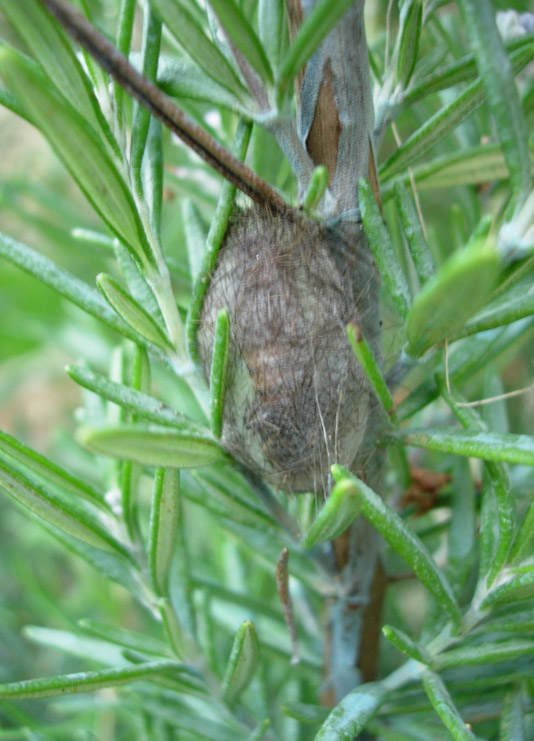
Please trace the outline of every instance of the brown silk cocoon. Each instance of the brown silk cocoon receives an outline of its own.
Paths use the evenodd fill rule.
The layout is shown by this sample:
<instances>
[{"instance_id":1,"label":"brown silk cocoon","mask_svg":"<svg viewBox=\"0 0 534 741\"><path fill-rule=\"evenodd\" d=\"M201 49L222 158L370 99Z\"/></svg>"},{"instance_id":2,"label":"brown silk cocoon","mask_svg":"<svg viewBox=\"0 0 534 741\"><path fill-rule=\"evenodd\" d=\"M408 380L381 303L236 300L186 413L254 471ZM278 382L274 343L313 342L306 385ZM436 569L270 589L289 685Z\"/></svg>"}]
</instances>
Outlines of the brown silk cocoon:
<instances>
[{"instance_id":1,"label":"brown silk cocoon","mask_svg":"<svg viewBox=\"0 0 534 741\"><path fill-rule=\"evenodd\" d=\"M352 252L341 236L319 224L301 217L289 220L260 208L255 208L235 216L227 232L204 304L199 332L199 350L208 378L210 370L215 322L219 310L225 306L230 312L231 331L227 390L224 411L223 443L232 454L276 487L291 492L326 491L329 468L335 461L349 467L353 463L364 434L370 406L368 385L347 340L346 324L358 319L349 263L343 256Z\"/></svg>"}]
</instances>

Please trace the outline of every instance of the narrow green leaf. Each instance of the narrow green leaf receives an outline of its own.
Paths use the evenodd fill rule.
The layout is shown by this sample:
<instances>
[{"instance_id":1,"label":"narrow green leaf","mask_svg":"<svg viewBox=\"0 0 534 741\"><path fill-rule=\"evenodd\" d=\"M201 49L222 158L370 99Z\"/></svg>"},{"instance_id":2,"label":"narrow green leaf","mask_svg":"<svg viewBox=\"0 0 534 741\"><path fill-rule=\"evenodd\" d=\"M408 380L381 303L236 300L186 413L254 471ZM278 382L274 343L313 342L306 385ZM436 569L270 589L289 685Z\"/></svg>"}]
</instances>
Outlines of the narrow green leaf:
<instances>
[{"instance_id":1,"label":"narrow green leaf","mask_svg":"<svg viewBox=\"0 0 534 741\"><path fill-rule=\"evenodd\" d=\"M164 350L172 349L171 342L163 331L146 311L109 275L102 273L97 277L97 285L110 305L122 319L134 329L140 336Z\"/></svg>"},{"instance_id":2,"label":"narrow green leaf","mask_svg":"<svg viewBox=\"0 0 534 741\"><path fill-rule=\"evenodd\" d=\"M200 362L196 340L201 311L211 275L215 266L219 250L223 242L233 207L236 190L235 186L226 181L223 185L215 214L209 231L201 269L194 284L190 307L188 312L186 324L187 346L190 357L196 363ZM233 152L242 161L246 156L252 128L251 124L240 119L234 139Z\"/></svg>"},{"instance_id":3,"label":"narrow green leaf","mask_svg":"<svg viewBox=\"0 0 534 741\"><path fill-rule=\"evenodd\" d=\"M255 70L265 85L270 86L273 82L273 74L264 49L253 28L248 21L241 9L234 0L209 0L209 4L213 9L230 42L231 47L235 47Z\"/></svg>"},{"instance_id":4,"label":"narrow green leaf","mask_svg":"<svg viewBox=\"0 0 534 741\"><path fill-rule=\"evenodd\" d=\"M315 724L324 723L330 713L329 709L319 705L314 705L306 703L296 702L288 702L284 704L283 709L284 714L299 721L301 724Z\"/></svg>"},{"instance_id":5,"label":"narrow green leaf","mask_svg":"<svg viewBox=\"0 0 534 741\"><path fill-rule=\"evenodd\" d=\"M167 595L167 588L170 567L174 553L179 513L179 470L175 468L161 468L156 471L150 518L150 540L148 549L153 588L159 596Z\"/></svg>"},{"instance_id":6,"label":"narrow green leaf","mask_svg":"<svg viewBox=\"0 0 534 741\"><path fill-rule=\"evenodd\" d=\"M498 576L507 559L515 527L515 504L512 493L510 479L505 465L501 463L485 461L485 468L492 485L496 498L498 518L498 541L492 564L487 574L488 583L492 583Z\"/></svg>"},{"instance_id":7,"label":"narrow green leaf","mask_svg":"<svg viewBox=\"0 0 534 741\"><path fill-rule=\"evenodd\" d=\"M436 70L431 72L427 75L417 77L401 97L401 103L405 106L411 105L426 96L464 82L470 82L478 76L478 72L474 54L470 53L459 59ZM508 52L530 46L534 40L534 34L526 34L507 41L504 46Z\"/></svg>"},{"instance_id":8,"label":"narrow green leaf","mask_svg":"<svg viewBox=\"0 0 534 741\"><path fill-rule=\"evenodd\" d=\"M223 698L228 704L232 704L249 684L258 666L259 660L259 645L254 623L248 620L241 625L236 634L223 681L221 687L221 693Z\"/></svg>"},{"instance_id":9,"label":"narrow green leaf","mask_svg":"<svg viewBox=\"0 0 534 741\"><path fill-rule=\"evenodd\" d=\"M501 741L524 741L523 706L522 694L520 686L516 686L507 692L502 706L500 732L499 737Z\"/></svg>"},{"instance_id":10,"label":"narrow green leaf","mask_svg":"<svg viewBox=\"0 0 534 741\"><path fill-rule=\"evenodd\" d=\"M211 432L218 439L222 436L227 378L227 371L230 341L230 316L228 310L224 308L219 311L216 320L210 378L210 420Z\"/></svg>"},{"instance_id":11,"label":"narrow green leaf","mask_svg":"<svg viewBox=\"0 0 534 741\"><path fill-rule=\"evenodd\" d=\"M422 13L423 9L421 0L409 0L402 4L400 14L399 45L398 49L397 72L397 79L402 89L406 88L412 76L417 59L422 21Z\"/></svg>"},{"instance_id":12,"label":"narrow green leaf","mask_svg":"<svg viewBox=\"0 0 534 741\"><path fill-rule=\"evenodd\" d=\"M434 661L436 669L442 671L449 668L491 664L516 659L525 656L532 656L534 649L534 639L518 639L504 642L487 642L474 646L468 646L453 648L437 656Z\"/></svg>"},{"instance_id":13,"label":"narrow green leaf","mask_svg":"<svg viewBox=\"0 0 534 741\"><path fill-rule=\"evenodd\" d=\"M507 469L503 463L485 461L484 465L486 474L485 479L489 480L496 498L497 512L496 522L482 520L484 527L481 532L481 551L483 550L485 535L489 535L491 540L487 548L488 556L491 552L491 558L480 558L481 570L483 563L486 569L482 572L490 584L496 578L507 558L515 526L515 505L512 497L510 481ZM487 426L476 410L462 405L463 400L454 390L454 400L449 394L447 390L442 387L441 394L464 427L472 432L487 433ZM486 514L493 520L493 506ZM497 546L494 550L494 540L498 541ZM460 405L456 403L455 398L459 401ZM484 496L490 496L488 491Z\"/></svg>"},{"instance_id":14,"label":"narrow green leaf","mask_svg":"<svg viewBox=\"0 0 534 741\"><path fill-rule=\"evenodd\" d=\"M302 207L307 213L311 213L317 208L325 193L329 183L329 174L327 168L323 164L314 169L306 192L302 201Z\"/></svg>"},{"instance_id":15,"label":"narrow green leaf","mask_svg":"<svg viewBox=\"0 0 534 741\"><path fill-rule=\"evenodd\" d=\"M281 95L285 93L287 88L330 32L353 3L355 0L339 0L334 4L329 0L319 0L305 18L290 45L281 63L279 77L277 81L277 85Z\"/></svg>"},{"instance_id":16,"label":"narrow green leaf","mask_svg":"<svg viewBox=\"0 0 534 741\"><path fill-rule=\"evenodd\" d=\"M258 21L260 38L264 48L271 63L273 69L277 70L283 49L283 44L286 39L286 12L284 0L259 0L258 11Z\"/></svg>"},{"instance_id":17,"label":"narrow green leaf","mask_svg":"<svg viewBox=\"0 0 534 741\"><path fill-rule=\"evenodd\" d=\"M0 430L0 453L6 454L11 459L24 466L30 473L43 479L47 484L57 486L77 497L83 498L109 513L109 509L98 492L85 482L7 433Z\"/></svg>"},{"instance_id":18,"label":"narrow green leaf","mask_svg":"<svg viewBox=\"0 0 534 741\"><path fill-rule=\"evenodd\" d=\"M116 39L116 45L119 52L128 59L131 46L133 28L135 20L136 0L120 0L119 16ZM124 125L124 89L114 80L113 85L116 119L121 130Z\"/></svg>"},{"instance_id":19,"label":"narrow green leaf","mask_svg":"<svg viewBox=\"0 0 534 741\"><path fill-rule=\"evenodd\" d=\"M442 572L437 566L424 545L412 531L408 529L401 518L385 504L381 498L360 480L339 465L334 465L331 470L336 482L349 479L359 491L361 499L362 513L381 534L389 544L405 561L442 608L450 615L454 622L459 622L459 610L451 588Z\"/></svg>"},{"instance_id":20,"label":"narrow green leaf","mask_svg":"<svg viewBox=\"0 0 534 741\"><path fill-rule=\"evenodd\" d=\"M49 650L53 649L84 660L88 659L104 666L115 667L126 664L120 647L109 643L108 641L71 631L26 624L23 629L24 638L37 645L44 646Z\"/></svg>"},{"instance_id":21,"label":"narrow green leaf","mask_svg":"<svg viewBox=\"0 0 534 741\"><path fill-rule=\"evenodd\" d=\"M19 100L10 91L0 88L0 104L20 117L32 124L34 124L27 112L22 106Z\"/></svg>"},{"instance_id":22,"label":"narrow green leaf","mask_svg":"<svg viewBox=\"0 0 534 741\"><path fill-rule=\"evenodd\" d=\"M423 647L420 646L406 634L398 629L390 625L386 625L382 627L382 632L387 639L399 650L409 657L421 663L430 664L432 660L430 656Z\"/></svg>"},{"instance_id":23,"label":"narrow green leaf","mask_svg":"<svg viewBox=\"0 0 534 741\"><path fill-rule=\"evenodd\" d=\"M118 153L118 148L93 92L91 85L62 29L53 19L42 3L37 0L4 0L3 9L11 23L25 42L29 50L58 90L82 115L96 131L103 133L113 146L114 151Z\"/></svg>"},{"instance_id":24,"label":"narrow green leaf","mask_svg":"<svg viewBox=\"0 0 534 741\"><path fill-rule=\"evenodd\" d=\"M267 718L259 724L250 735L247 741L262 741L264 738L267 731L271 725L271 719Z\"/></svg>"},{"instance_id":25,"label":"narrow green leaf","mask_svg":"<svg viewBox=\"0 0 534 741\"><path fill-rule=\"evenodd\" d=\"M182 413L172 409L156 399L133 388L110 380L103 376L81 366L70 365L66 367L66 371L71 378L81 386L116 404L137 416L160 425L171 427L184 431L200 433L207 433L207 429Z\"/></svg>"},{"instance_id":26,"label":"narrow green leaf","mask_svg":"<svg viewBox=\"0 0 534 741\"><path fill-rule=\"evenodd\" d=\"M389 181L381 190L381 196L385 202L391 195L393 186L399 181L408 187L413 177L419 190L454 187L454 186L483 184L497 180L502 180L508 178L509 174L503 154L499 144L484 144L441 155L427 162L414 166L409 173L401 174L393 184ZM530 152L530 169L534 174L534 153Z\"/></svg>"},{"instance_id":27,"label":"narrow green leaf","mask_svg":"<svg viewBox=\"0 0 534 741\"><path fill-rule=\"evenodd\" d=\"M171 430L157 430L138 425L129 425L97 429L83 428L78 431L77 437L81 444L98 453L133 461L149 466L176 467L182 468L202 466L219 461L226 460L226 454L212 439L188 433Z\"/></svg>"},{"instance_id":28,"label":"narrow green leaf","mask_svg":"<svg viewBox=\"0 0 534 741\"><path fill-rule=\"evenodd\" d=\"M142 178L142 169L150 123L150 112L136 101L134 105L134 109L130 143L130 167L132 175L133 187L139 199L143 199L144 193ZM161 41L161 20L148 3L144 8L143 35L141 57L141 71L146 78L152 81L156 81Z\"/></svg>"},{"instance_id":29,"label":"narrow green leaf","mask_svg":"<svg viewBox=\"0 0 534 741\"><path fill-rule=\"evenodd\" d=\"M407 445L457 455L479 458L489 461L516 463L527 465L534 465L534 439L527 435L518 435L509 433L477 432L445 427L427 430L400 430L394 433L388 433L401 440Z\"/></svg>"},{"instance_id":30,"label":"narrow green leaf","mask_svg":"<svg viewBox=\"0 0 534 741\"><path fill-rule=\"evenodd\" d=\"M423 286L434 274L434 266L433 259L424 236L420 221L410 197L404 185L400 182L396 182L394 188L395 200L400 217L403 230L419 281Z\"/></svg>"},{"instance_id":31,"label":"narrow green leaf","mask_svg":"<svg viewBox=\"0 0 534 741\"><path fill-rule=\"evenodd\" d=\"M363 224L370 248L376 261L380 273L389 291L399 313L403 319L408 314L411 298L407 282L382 215L374 197L370 184L362 179L359 183L359 190L360 206Z\"/></svg>"},{"instance_id":32,"label":"narrow green leaf","mask_svg":"<svg viewBox=\"0 0 534 741\"><path fill-rule=\"evenodd\" d=\"M151 0L151 4L156 10L167 27L182 47L198 66L217 83L223 86L239 99L246 99L247 95L246 91L227 59L212 42L208 39L199 23L185 6L175 0Z\"/></svg>"},{"instance_id":33,"label":"narrow green leaf","mask_svg":"<svg viewBox=\"0 0 534 741\"><path fill-rule=\"evenodd\" d=\"M194 63L187 59L181 59L171 58L165 55L161 55L158 70L158 86L169 96L209 102L215 106L229 109L241 115L251 116L251 104L247 107L247 101L243 102L206 74Z\"/></svg>"},{"instance_id":34,"label":"narrow green leaf","mask_svg":"<svg viewBox=\"0 0 534 741\"><path fill-rule=\"evenodd\" d=\"M448 553L446 574L456 594L460 595L473 570L473 558L476 541L477 518L476 511L475 489L468 459L458 459L452 471L454 485L451 489L451 520L448 535Z\"/></svg>"},{"instance_id":35,"label":"narrow green leaf","mask_svg":"<svg viewBox=\"0 0 534 741\"><path fill-rule=\"evenodd\" d=\"M482 332L517 321L523 318L534 315L534 288L522 285L510 294L506 294L499 300L490 304L475 316L453 335L454 339Z\"/></svg>"},{"instance_id":36,"label":"narrow green leaf","mask_svg":"<svg viewBox=\"0 0 534 741\"><path fill-rule=\"evenodd\" d=\"M337 537L349 527L362 510L361 497L357 488L351 480L343 479L334 485L331 493L301 543L302 548L306 549Z\"/></svg>"},{"instance_id":37,"label":"narrow green leaf","mask_svg":"<svg viewBox=\"0 0 534 741\"><path fill-rule=\"evenodd\" d=\"M357 688L345 696L331 712L315 737L315 741L340 741L340 739L352 739L358 735L377 711L386 698L386 691L380 683L367 683Z\"/></svg>"},{"instance_id":38,"label":"narrow green leaf","mask_svg":"<svg viewBox=\"0 0 534 741\"><path fill-rule=\"evenodd\" d=\"M116 331L136 342L137 334L112 311L98 293L84 282L67 271L56 266L51 260L25 245L0 232L0 255L14 265L25 271L53 289L83 310L106 324Z\"/></svg>"},{"instance_id":39,"label":"narrow green leaf","mask_svg":"<svg viewBox=\"0 0 534 741\"><path fill-rule=\"evenodd\" d=\"M529 505L514 541L509 556L509 562L514 565L521 560L525 554L534 544L534 498Z\"/></svg>"},{"instance_id":40,"label":"narrow green leaf","mask_svg":"<svg viewBox=\"0 0 534 741\"><path fill-rule=\"evenodd\" d=\"M394 409L395 405L385 380L368 343L363 336L359 327L353 323L347 324L347 335L356 356L384 409L394 418Z\"/></svg>"},{"instance_id":41,"label":"narrow green leaf","mask_svg":"<svg viewBox=\"0 0 534 741\"><path fill-rule=\"evenodd\" d=\"M59 696L82 692L93 691L109 687L116 686L154 677L163 674L170 674L183 671L185 665L171 660L164 660L124 667L56 676L48 678L36 679L10 683L0 684L0 699L23 700Z\"/></svg>"},{"instance_id":42,"label":"narrow green leaf","mask_svg":"<svg viewBox=\"0 0 534 741\"><path fill-rule=\"evenodd\" d=\"M494 118L499 137L509 167L512 189L518 198L525 199L530 189L530 175L528 141L528 132L514 78L514 72L508 55L504 49L496 24L495 12L491 3L481 3L476 0L459 0L467 34L471 42L490 108Z\"/></svg>"},{"instance_id":43,"label":"narrow green leaf","mask_svg":"<svg viewBox=\"0 0 534 741\"><path fill-rule=\"evenodd\" d=\"M66 501L33 480L15 468L5 461L0 460L0 486L8 494L39 517L80 540L94 547L128 556L126 549L112 537L104 526L95 517Z\"/></svg>"},{"instance_id":44,"label":"narrow green leaf","mask_svg":"<svg viewBox=\"0 0 534 741\"><path fill-rule=\"evenodd\" d=\"M483 102L485 96L482 81L478 80L469 85L453 102L445 106L427 121L403 143L403 144L379 169L380 180L384 181L409 167L432 146L449 133ZM515 75L534 58L534 44L532 48L520 49L512 54L510 58L513 64L513 68Z\"/></svg>"},{"instance_id":45,"label":"narrow green leaf","mask_svg":"<svg viewBox=\"0 0 534 741\"><path fill-rule=\"evenodd\" d=\"M428 697L441 720L456 741L474 741L475 737L466 725L455 706L447 690L440 677L436 674L427 670L422 676L423 685Z\"/></svg>"},{"instance_id":46,"label":"narrow green leaf","mask_svg":"<svg viewBox=\"0 0 534 741\"><path fill-rule=\"evenodd\" d=\"M253 500L249 500L234 487L225 484L210 472L193 472L192 477L196 485L184 487L184 496L194 502L212 512L220 518L223 517L228 518L235 522L242 522L254 525L274 525L273 519Z\"/></svg>"},{"instance_id":47,"label":"narrow green leaf","mask_svg":"<svg viewBox=\"0 0 534 741\"><path fill-rule=\"evenodd\" d=\"M534 595L534 573L531 571L526 573L522 573L518 575L512 575L509 579L494 587L482 601L480 605L480 610L489 610L496 605L504 604L510 602L514 603L520 600L531 600Z\"/></svg>"},{"instance_id":48,"label":"narrow green leaf","mask_svg":"<svg viewBox=\"0 0 534 741\"><path fill-rule=\"evenodd\" d=\"M153 257L131 194L108 154L101 139L81 114L53 89L42 73L24 56L12 49L4 48L0 50L0 71L11 90L15 92L34 123L40 129L95 209L112 230L121 238L140 262L148 265L153 262Z\"/></svg>"},{"instance_id":49,"label":"narrow green leaf","mask_svg":"<svg viewBox=\"0 0 534 741\"><path fill-rule=\"evenodd\" d=\"M156 322L163 322L161 311L151 287L140 269L138 264L132 256L130 251L118 240L114 240L113 249L118 264L127 284L129 293L145 310Z\"/></svg>"},{"instance_id":50,"label":"narrow green leaf","mask_svg":"<svg viewBox=\"0 0 534 741\"><path fill-rule=\"evenodd\" d=\"M500 261L496 250L484 239L475 239L471 245L453 254L430 281L426 283L415 299L407 318L406 329L410 354L419 356L429 348L450 336L459 328L484 304L497 282L500 271Z\"/></svg>"},{"instance_id":51,"label":"narrow green leaf","mask_svg":"<svg viewBox=\"0 0 534 741\"><path fill-rule=\"evenodd\" d=\"M151 605L147 603L147 595L139 590L139 575L137 566L133 561L115 552L101 550L100 548L94 547L76 537L69 534L46 520L38 519L39 524L46 530L63 546L71 552L85 561L101 575L119 584L125 589L146 609L154 609Z\"/></svg>"},{"instance_id":52,"label":"narrow green leaf","mask_svg":"<svg viewBox=\"0 0 534 741\"><path fill-rule=\"evenodd\" d=\"M130 630L123 627L118 628L93 619L84 618L78 621L79 626L88 633L115 645L119 647L123 647L141 653L148 653L160 657L167 658L169 654L169 649L165 642L159 640L148 634Z\"/></svg>"},{"instance_id":53,"label":"narrow green leaf","mask_svg":"<svg viewBox=\"0 0 534 741\"><path fill-rule=\"evenodd\" d=\"M194 202L188 198L184 198L181 203L182 209L182 213L183 225L191 277L194 282L196 280L201 269L206 245L206 231L198 208Z\"/></svg>"}]
</instances>

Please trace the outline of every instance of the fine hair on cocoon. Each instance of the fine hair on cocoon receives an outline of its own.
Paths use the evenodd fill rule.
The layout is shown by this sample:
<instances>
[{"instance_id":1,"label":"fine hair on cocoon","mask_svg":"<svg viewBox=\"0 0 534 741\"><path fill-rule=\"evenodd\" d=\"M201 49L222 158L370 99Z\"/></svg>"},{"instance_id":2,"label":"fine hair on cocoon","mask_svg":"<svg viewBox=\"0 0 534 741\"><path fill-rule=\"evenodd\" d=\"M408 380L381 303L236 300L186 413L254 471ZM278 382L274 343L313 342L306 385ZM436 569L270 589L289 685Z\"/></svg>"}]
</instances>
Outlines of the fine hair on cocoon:
<instances>
[{"instance_id":1,"label":"fine hair on cocoon","mask_svg":"<svg viewBox=\"0 0 534 741\"><path fill-rule=\"evenodd\" d=\"M327 492L330 467L334 462L350 467L356 457L364 435L371 405L371 395L367 381L347 340L346 327L350 321L358 322L358 297L354 296L354 261L346 258L355 252L342 234L297 212L291 217L275 214L265 207L254 207L245 211L236 211L229 225L205 299L198 336L200 357L209 378L215 325L218 310L228 308L231 324L222 442L229 452L275 487L288 492Z\"/></svg>"}]
</instances>

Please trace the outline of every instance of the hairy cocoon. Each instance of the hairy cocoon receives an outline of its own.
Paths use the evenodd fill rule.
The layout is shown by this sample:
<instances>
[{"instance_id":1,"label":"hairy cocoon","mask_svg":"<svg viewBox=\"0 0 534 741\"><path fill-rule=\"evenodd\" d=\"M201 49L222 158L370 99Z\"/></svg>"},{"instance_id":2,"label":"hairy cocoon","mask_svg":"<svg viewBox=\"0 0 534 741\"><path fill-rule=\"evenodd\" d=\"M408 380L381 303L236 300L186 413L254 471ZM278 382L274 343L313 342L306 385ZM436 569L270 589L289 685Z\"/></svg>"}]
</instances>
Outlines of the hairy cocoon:
<instances>
[{"instance_id":1,"label":"hairy cocoon","mask_svg":"<svg viewBox=\"0 0 534 741\"><path fill-rule=\"evenodd\" d=\"M234 456L275 486L290 492L326 490L330 466L335 462L349 467L355 459L365 431L370 405L370 394L365 377L351 350L345 333L348 321L359 321L357 303L353 294L353 261L346 258L355 252L339 233L298 215L291 220L262 208L254 208L235 215L230 225L205 299L198 336L200 356L209 377L215 322L219 310L225 306L230 312L231 328L226 400L224 408L223 443Z\"/></svg>"}]
</instances>

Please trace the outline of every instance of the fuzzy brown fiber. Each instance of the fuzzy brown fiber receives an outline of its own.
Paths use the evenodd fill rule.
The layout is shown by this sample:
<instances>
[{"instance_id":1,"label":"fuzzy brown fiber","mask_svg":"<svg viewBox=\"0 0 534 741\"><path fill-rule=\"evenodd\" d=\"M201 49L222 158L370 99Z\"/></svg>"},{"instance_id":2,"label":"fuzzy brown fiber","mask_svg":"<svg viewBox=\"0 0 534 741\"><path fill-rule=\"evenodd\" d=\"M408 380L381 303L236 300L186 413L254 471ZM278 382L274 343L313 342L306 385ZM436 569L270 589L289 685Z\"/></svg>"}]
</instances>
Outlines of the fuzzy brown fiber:
<instances>
[{"instance_id":1,"label":"fuzzy brown fiber","mask_svg":"<svg viewBox=\"0 0 534 741\"><path fill-rule=\"evenodd\" d=\"M208 378L211 362L215 322L219 309L226 307L230 312L231 330L227 391L224 409L223 444L233 455L275 486L289 492L326 491L330 466L335 462L349 467L354 461L364 434L369 413L370 395L366 380L347 340L346 326L349 321L358 321L352 276L342 256L351 250L335 232L302 216L289 220L259 207L235 215L227 232L204 304L199 331L199 350Z\"/></svg>"}]
</instances>

